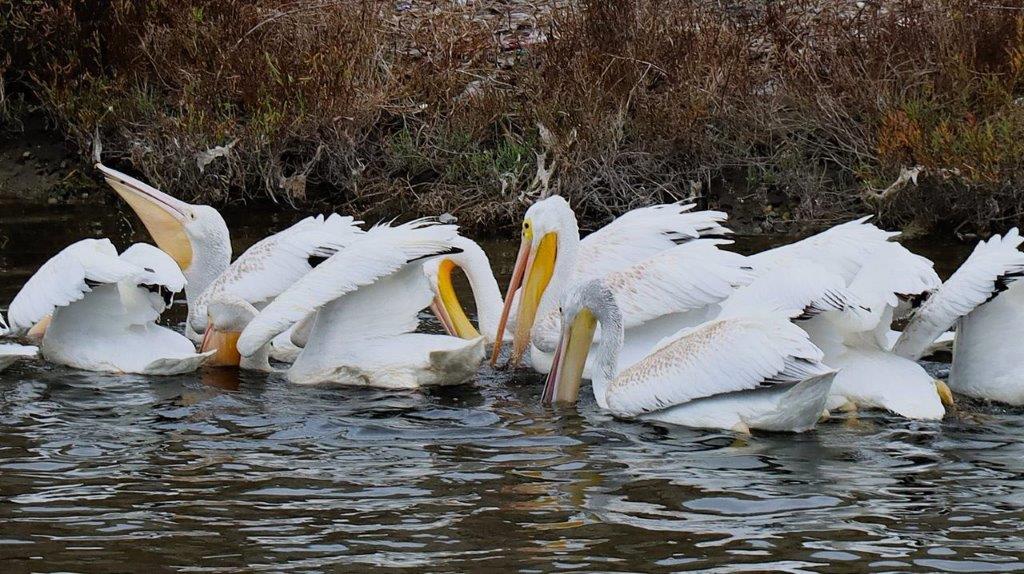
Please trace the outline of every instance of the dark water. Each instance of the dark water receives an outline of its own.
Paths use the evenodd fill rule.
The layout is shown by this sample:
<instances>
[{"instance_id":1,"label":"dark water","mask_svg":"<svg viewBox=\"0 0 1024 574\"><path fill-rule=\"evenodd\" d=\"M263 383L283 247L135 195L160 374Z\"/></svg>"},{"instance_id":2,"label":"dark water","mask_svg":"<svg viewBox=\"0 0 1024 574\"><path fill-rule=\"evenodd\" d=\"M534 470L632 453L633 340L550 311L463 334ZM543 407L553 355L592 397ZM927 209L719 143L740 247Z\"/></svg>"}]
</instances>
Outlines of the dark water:
<instances>
[{"instance_id":1,"label":"dark water","mask_svg":"<svg viewBox=\"0 0 1024 574\"><path fill-rule=\"evenodd\" d=\"M1024 570L1024 413L977 405L940 423L913 423L882 415L831 421L812 433L747 438L614 420L600 413L589 395L577 409L553 410L538 406L539 376L483 370L476 384L427 393L290 387L281 377L213 371L173 378L98 375L35 363L12 367L0 376L0 552L4 572L55 571L312 572L391 568L412 571L746 571L833 572L904 571L992 572ZM35 267L62 246L84 236L110 235L122 248L133 233L131 216L110 209L0 205L0 300L8 301ZM228 214L239 248L298 217L236 210ZM944 270L956 265L969 251L963 245L927 243ZM511 245L489 244L504 284Z\"/></svg>"}]
</instances>

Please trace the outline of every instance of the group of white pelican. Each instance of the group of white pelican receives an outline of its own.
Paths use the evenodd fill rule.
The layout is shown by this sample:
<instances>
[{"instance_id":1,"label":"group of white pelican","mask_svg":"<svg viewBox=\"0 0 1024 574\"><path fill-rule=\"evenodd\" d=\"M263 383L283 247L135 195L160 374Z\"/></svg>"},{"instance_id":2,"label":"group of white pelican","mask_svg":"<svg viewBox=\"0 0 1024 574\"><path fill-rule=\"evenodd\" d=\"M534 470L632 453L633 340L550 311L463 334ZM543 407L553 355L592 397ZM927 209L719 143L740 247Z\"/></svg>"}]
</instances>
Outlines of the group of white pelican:
<instances>
[{"instance_id":1,"label":"group of white pelican","mask_svg":"<svg viewBox=\"0 0 1024 574\"><path fill-rule=\"evenodd\" d=\"M37 353L49 361L84 370L160 375L187 373L205 366L284 372L291 383L407 388L466 383L475 376L491 344L491 364L498 363L504 341L512 342L506 365L515 368L526 356L532 368L547 375L544 402L575 403L584 379L589 379L598 406L616 416L740 432L808 430L834 410L883 409L910 419L941 419L956 394L1016 405L1024 404L1024 298L1024 255L1016 228L981 242L959 269L943 284L927 258L914 254L865 218L842 224L803 240L746 257L727 250L726 214L677 203L639 208L581 239L574 211L562 197L552 196L534 203L524 215L518 256L504 300L485 252L453 226L426 219L362 228L362 222L338 215L309 217L251 246L233 261L228 226L215 208L183 202L123 173L98 164L107 182L141 219L157 247L136 243L120 253L108 239L86 239L68 246L39 268L10 304L2 335L38 345L0 344L0 368ZM952 363L947 383L932 378L917 360L952 343ZM184 334L156 323L181 290L189 306ZM452 282L456 268L465 274L474 298L478 323L474 325ZM432 311L448 334L417 333L421 311Z\"/></svg>"}]
</instances>

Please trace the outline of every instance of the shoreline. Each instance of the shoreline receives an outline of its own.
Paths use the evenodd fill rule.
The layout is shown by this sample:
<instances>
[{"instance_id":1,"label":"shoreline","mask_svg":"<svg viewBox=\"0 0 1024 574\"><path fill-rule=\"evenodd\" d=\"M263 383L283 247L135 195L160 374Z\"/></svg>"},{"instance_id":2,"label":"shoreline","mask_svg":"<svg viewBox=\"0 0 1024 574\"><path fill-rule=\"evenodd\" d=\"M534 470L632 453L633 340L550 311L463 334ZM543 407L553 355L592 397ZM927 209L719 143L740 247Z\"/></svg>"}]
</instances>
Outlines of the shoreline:
<instances>
[{"instance_id":1,"label":"shoreline","mask_svg":"<svg viewBox=\"0 0 1024 574\"><path fill-rule=\"evenodd\" d=\"M0 134L0 200L37 205L114 205L117 197L108 190L90 161L73 151L60 135L46 127L44 119L34 113L24 120L19 129L9 129ZM787 204L784 196L774 193L764 205L750 199L751 192L736 191L720 185L713 187L709 197L697 198L698 209L717 209L729 214L730 227L737 235L750 236L805 233L822 229L836 222L832 220L816 221L786 220L775 216L788 213L794 207ZM308 212L335 211L356 216L368 222L393 218L397 214L383 209L365 208L351 202L332 201L332 194L314 196L302 201L275 201L258 197L211 203L216 207L245 205L261 211L277 208L283 211ZM466 216L456 211L445 215L453 215L467 232L487 238L495 237L515 229L529 204L523 203L519 212L513 217L473 223L464 222ZM580 216L580 230L590 231L607 223L608 218L588 218ZM437 216L443 214L406 210L400 215L407 218ZM113 167L139 175L129 166L113 163Z\"/></svg>"}]
</instances>

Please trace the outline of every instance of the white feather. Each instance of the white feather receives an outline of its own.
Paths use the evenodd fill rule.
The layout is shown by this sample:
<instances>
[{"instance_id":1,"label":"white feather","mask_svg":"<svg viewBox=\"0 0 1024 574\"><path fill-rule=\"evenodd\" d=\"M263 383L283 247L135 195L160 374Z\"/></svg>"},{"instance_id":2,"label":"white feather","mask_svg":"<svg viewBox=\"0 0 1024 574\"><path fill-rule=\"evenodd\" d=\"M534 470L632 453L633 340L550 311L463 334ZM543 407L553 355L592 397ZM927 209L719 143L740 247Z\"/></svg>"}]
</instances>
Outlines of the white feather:
<instances>
[{"instance_id":1,"label":"white feather","mask_svg":"<svg viewBox=\"0 0 1024 574\"><path fill-rule=\"evenodd\" d=\"M249 248L204 290L195 303L196 310L192 315L193 328L199 332L205 331L206 307L217 298L238 298L258 307L279 295L314 268L309 263L309 257L329 257L348 245L363 233L352 218L333 214L325 220L323 216L309 217L280 232L263 239Z\"/></svg>"},{"instance_id":2,"label":"white feather","mask_svg":"<svg viewBox=\"0 0 1024 574\"><path fill-rule=\"evenodd\" d=\"M754 389L767 384L799 381L832 371L821 363L822 352L809 341L807 334L783 315L776 314L711 321L695 328L681 331L674 339L624 371L608 384L606 396L608 406L616 415L629 417L664 409L702 398L737 391Z\"/></svg>"},{"instance_id":3,"label":"white feather","mask_svg":"<svg viewBox=\"0 0 1024 574\"><path fill-rule=\"evenodd\" d=\"M40 268L25 284L11 303L8 314L12 334L20 334L28 330L45 317L53 313L54 309L81 299L92 290L85 281L110 284L126 280L137 280L145 271L133 263L119 259L116 250L108 239L85 239L70 245L45 263Z\"/></svg>"},{"instance_id":4,"label":"white feather","mask_svg":"<svg viewBox=\"0 0 1024 574\"><path fill-rule=\"evenodd\" d=\"M737 287L749 283L754 277L743 255L721 250L716 246L731 242L720 240L698 240L669 248L623 270L610 273L604 279L604 283L613 293L622 315L624 328L629 329L665 315L686 312L716 304L730 296Z\"/></svg>"},{"instance_id":5,"label":"white feather","mask_svg":"<svg viewBox=\"0 0 1024 574\"><path fill-rule=\"evenodd\" d=\"M603 276L611 272L624 269L659 252L673 247L680 242L705 236L721 236L731 232L720 224L728 218L725 213L713 211L689 212L695 205L675 203L640 208L628 212L581 240L574 271L574 280L580 281Z\"/></svg>"},{"instance_id":6,"label":"white feather","mask_svg":"<svg viewBox=\"0 0 1024 574\"><path fill-rule=\"evenodd\" d=\"M821 312L844 310L858 305L857 298L846 289L846 283L841 275L811 261L793 261L786 265L764 271L749 284L736 290L722 305L721 317L738 317L768 311L776 311L794 318L805 315L813 315Z\"/></svg>"},{"instance_id":7,"label":"white feather","mask_svg":"<svg viewBox=\"0 0 1024 574\"><path fill-rule=\"evenodd\" d=\"M899 232L886 232L868 222L870 216L838 225L818 234L797 242L749 256L757 271L763 272L799 261L815 262L840 275L847 281L851 281L874 250L880 245L899 235Z\"/></svg>"},{"instance_id":8,"label":"white feather","mask_svg":"<svg viewBox=\"0 0 1024 574\"><path fill-rule=\"evenodd\" d=\"M403 267L409 261L450 249L456 233L456 226L436 225L420 220L396 227L378 226L361 236L346 249L332 256L300 279L264 308L258 316L246 327L238 341L238 349L242 355L250 355L293 324L332 301L363 286L369 285Z\"/></svg>"},{"instance_id":9,"label":"white feather","mask_svg":"<svg viewBox=\"0 0 1024 574\"><path fill-rule=\"evenodd\" d=\"M1015 227L1003 237L996 235L986 241L980 242L969 257L937 291L929 297L915 313L894 347L894 353L916 360L923 355L934 341L955 324L958 319L997 295L1000 283L1008 284L1024 273L1024 254L1018 248L1024 240Z\"/></svg>"},{"instance_id":10,"label":"white feather","mask_svg":"<svg viewBox=\"0 0 1024 574\"><path fill-rule=\"evenodd\" d=\"M166 253L153 245L137 242L120 254L120 259L134 265L143 270L137 279L139 284L162 286L174 293L182 291L186 284L186 280L177 263Z\"/></svg>"}]
</instances>

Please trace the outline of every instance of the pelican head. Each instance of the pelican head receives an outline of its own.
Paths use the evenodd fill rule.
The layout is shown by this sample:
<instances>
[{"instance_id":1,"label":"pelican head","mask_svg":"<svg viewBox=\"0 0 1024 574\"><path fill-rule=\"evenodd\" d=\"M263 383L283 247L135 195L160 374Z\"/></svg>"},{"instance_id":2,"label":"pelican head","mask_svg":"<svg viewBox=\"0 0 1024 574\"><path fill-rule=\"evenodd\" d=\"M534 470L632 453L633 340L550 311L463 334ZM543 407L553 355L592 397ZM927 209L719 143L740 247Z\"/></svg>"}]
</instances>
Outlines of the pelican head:
<instances>
[{"instance_id":1,"label":"pelican head","mask_svg":"<svg viewBox=\"0 0 1024 574\"><path fill-rule=\"evenodd\" d=\"M495 340L502 340L516 290L522 288L520 293L513 342L513 350L508 363L512 366L517 365L530 342L532 328L543 300L551 302L551 293L544 299L557 270L567 268L564 262L575 254L565 253L566 247L579 242L578 228L575 216L567 201L559 196L552 196L534 204L527 210L522 224L521 243L504 303ZM495 345L491 360L492 365L496 363L500 345Z\"/></svg>"},{"instance_id":2,"label":"pelican head","mask_svg":"<svg viewBox=\"0 0 1024 574\"><path fill-rule=\"evenodd\" d=\"M598 322L602 325L602 344L599 350L602 375L608 380L614 377L614 367L617 362L617 353L622 344L623 333L621 313L611 291L598 278L571 287L562 295L560 308L561 322L561 336L555 352L542 397L543 403L573 403L577 401L586 363L591 350Z\"/></svg>"},{"instance_id":3,"label":"pelican head","mask_svg":"<svg viewBox=\"0 0 1024 574\"><path fill-rule=\"evenodd\" d=\"M434 294L434 300L430 307L449 335L471 340L480 336L480 330L484 333L490 343L496 329L502 305L501 294L491 269L488 257L478 244L467 238L458 235L451 244L460 251L429 259L424 263L423 268ZM468 280L476 306L478 327L473 326L453 285L452 273L460 269Z\"/></svg>"},{"instance_id":4,"label":"pelican head","mask_svg":"<svg viewBox=\"0 0 1024 574\"><path fill-rule=\"evenodd\" d=\"M190 204L179 200L119 171L97 164L97 168L102 172L107 182L121 198L125 200L142 221L159 248L172 257L187 278L189 290L195 292L190 298L199 293L215 278L229 266L231 254L230 237L226 223L217 210L210 206Z\"/></svg>"}]
</instances>

